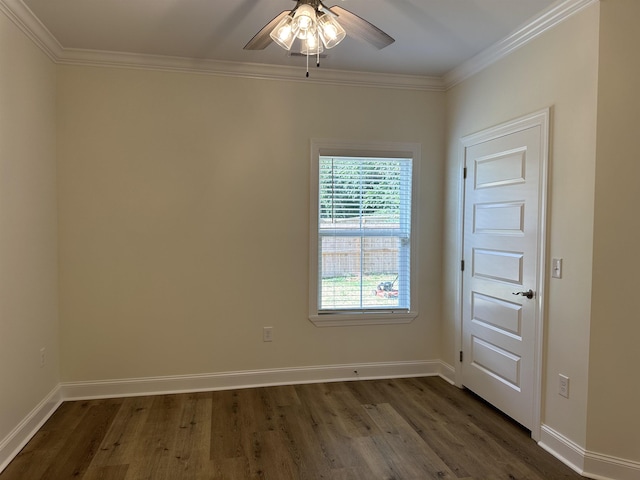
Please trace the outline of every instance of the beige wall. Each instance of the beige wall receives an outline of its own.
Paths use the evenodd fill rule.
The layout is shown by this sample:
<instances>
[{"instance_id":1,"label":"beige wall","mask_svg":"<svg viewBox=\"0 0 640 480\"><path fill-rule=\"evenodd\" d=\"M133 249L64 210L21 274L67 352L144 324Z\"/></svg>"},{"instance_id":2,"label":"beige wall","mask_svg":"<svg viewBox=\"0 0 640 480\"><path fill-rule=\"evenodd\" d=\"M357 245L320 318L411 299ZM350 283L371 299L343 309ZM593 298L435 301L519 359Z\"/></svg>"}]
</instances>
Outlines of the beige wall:
<instances>
[{"instance_id":1,"label":"beige wall","mask_svg":"<svg viewBox=\"0 0 640 480\"><path fill-rule=\"evenodd\" d=\"M461 161L458 142L461 137L546 107L552 107L548 229L548 257L562 257L564 261L563 279L547 279L545 332L543 423L582 446L586 444L586 431L590 314L589 298L592 276L593 222L598 44L598 6L594 5L533 41L513 54L453 88L447 92L448 130L448 149L445 215L444 297L442 346L444 359L452 363L458 322L455 307L458 302L455 286L460 255L456 248L458 238L459 184ZM571 378L571 395L568 400L557 395L557 379L560 372Z\"/></svg>"},{"instance_id":2,"label":"beige wall","mask_svg":"<svg viewBox=\"0 0 640 480\"><path fill-rule=\"evenodd\" d=\"M640 190L637 184L640 174L640 158L636 152L640 125L640 93L638 89L640 74L640 57L636 49L640 43L640 32L637 21L640 16L640 3L636 0L603 0L601 4L601 22L597 154L595 198L595 218L593 295L591 301L592 314L589 368L589 393L588 438L587 447L591 450L640 462L640 381L637 376L640 365L640 315L638 305L640 258L638 251L640 244Z\"/></svg>"},{"instance_id":3,"label":"beige wall","mask_svg":"<svg viewBox=\"0 0 640 480\"><path fill-rule=\"evenodd\" d=\"M112 379L350 363L439 359L440 277L444 94L386 89L341 87L320 84L278 82L151 71L59 66L58 88L59 98L58 130L60 245L60 299L63 381ZM420 247L420 315L411 325L317 328L308 320L309 176L310 138L420 142L422 149L418 235ZM274 343L262 343L262 326L274 326Z\"/></svg>"},{"instance_id":4,"label":"beige wall","mask_svg":"<svg viewBox=\"0 0 640 480\"><path fill-rule=\"evenodd\" d=\"M58 352L57 271L57 226L55 136L55 66L4 15L0 14L0 443L59 383ZM40 368L40 350L45 347L45 367Z\"/></svg>"}]
</instances>

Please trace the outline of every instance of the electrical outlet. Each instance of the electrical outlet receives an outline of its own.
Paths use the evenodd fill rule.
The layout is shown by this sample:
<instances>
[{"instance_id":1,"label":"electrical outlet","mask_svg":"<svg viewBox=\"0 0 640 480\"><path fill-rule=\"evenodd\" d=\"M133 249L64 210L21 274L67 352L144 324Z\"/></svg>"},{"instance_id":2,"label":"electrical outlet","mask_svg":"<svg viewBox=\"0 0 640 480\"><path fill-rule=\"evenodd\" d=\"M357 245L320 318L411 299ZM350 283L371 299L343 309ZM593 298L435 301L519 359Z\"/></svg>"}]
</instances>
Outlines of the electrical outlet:
<instances>
[{"instance_id":1,"label":"electrical outlet","mask_svg":"<svg viewBox=\"0 0 640 480\"><path fill-rule=\"evenodd\" d=\"M559 382L558 391L559 395L565 397L565 398L569 398L569 384L570 382L569 377L565 376L566 375L559 374Z\"/></svg>"},{"instance_id":2,"label":"electrical outlet","mask_svg":"<svg viewBox=\"0 0 640 480\"><path fill-rule=\"evenodd\" d=\"M263 342L272 342L273 340L273 327L263 327Z\"/></svg>"},{"instance_id":3,"label":"electrical outlet","mask_svg":"<svg viewBox=\"0 0 640 480\"><path fill-rule=\"evenodd\" d=\"M40 350L40 368L42 368L45 366L46 362L46 350L43 346Z\"/></svg>"}]
</instances>

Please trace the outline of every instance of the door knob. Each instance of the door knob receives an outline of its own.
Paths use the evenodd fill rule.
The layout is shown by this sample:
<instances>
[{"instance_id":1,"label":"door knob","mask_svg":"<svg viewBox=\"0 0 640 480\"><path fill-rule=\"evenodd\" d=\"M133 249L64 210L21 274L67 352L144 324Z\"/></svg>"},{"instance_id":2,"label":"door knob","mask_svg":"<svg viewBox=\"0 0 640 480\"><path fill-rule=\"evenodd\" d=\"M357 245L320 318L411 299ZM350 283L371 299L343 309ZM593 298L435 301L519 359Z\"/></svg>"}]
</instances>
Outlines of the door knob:
<instances>
[{"instance_id":1,"label":"door knob","mask_svg":"<svg viewBox=\"0 0 640 480\"><path fill-rule=\"evenodd\" d=\"M528 291L524 292L513 292L513 295L521 295L529 299L531 299L534 297L534 293L530 288Z\"/></svg>"}]
</instances>

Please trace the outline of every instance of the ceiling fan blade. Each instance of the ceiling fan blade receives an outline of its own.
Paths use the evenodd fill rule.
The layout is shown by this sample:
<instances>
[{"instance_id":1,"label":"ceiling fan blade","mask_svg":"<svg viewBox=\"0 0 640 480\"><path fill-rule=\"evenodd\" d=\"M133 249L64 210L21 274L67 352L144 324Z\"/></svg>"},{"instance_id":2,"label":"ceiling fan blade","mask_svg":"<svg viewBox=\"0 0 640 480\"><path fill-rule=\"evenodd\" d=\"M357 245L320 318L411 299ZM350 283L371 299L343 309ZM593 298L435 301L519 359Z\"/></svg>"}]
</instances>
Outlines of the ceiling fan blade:
<instances>
[{"instance_id":1,"label":"ceiling fan blade","mask_svg":"<svg viewBox=\"0 0 640 480\"><path fill-rule=\"evenodd\" d=\"M343 26L348 34L366 41L380 50L395 42L396 40L369 22L355 14L339 6L335 5L328 9L336 15L337 15L339 23Z\"/></svg>"},{"instance_id":2,"label":"ceiling fan blade","mask_svg":"<svg viewBox=\"0 0 640 480\"><path fill-rule=\"evenodd\" d=\"M275 27L286 15L290 14L291 10L285 10L278 15L269 22L244 46L244 50L261 50L265 49L268 45L272 43L273 41L270 36L271 32Z\"/></svg>"}]
</instances>

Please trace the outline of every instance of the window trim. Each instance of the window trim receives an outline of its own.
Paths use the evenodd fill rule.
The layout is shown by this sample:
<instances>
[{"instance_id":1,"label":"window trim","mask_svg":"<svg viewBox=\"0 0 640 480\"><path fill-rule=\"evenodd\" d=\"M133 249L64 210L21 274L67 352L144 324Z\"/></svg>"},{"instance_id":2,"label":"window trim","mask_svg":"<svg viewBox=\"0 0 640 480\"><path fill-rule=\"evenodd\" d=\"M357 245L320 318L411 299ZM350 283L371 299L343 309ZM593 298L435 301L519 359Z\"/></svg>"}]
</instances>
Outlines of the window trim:
<instances>
[{"instance_id":1,"label":"window trim","mask_svg":"<svg viewBox=\"0 0 640 480\"><path fill-rule=\"evenodd\" d=\"M418 315L417 307L418 277L418 243L416 239L418 228L418 210L420 167L421 162L420 151L420 144L400 142L377 142L371 141L361 142L321 139L311 139L310 172L310 200L309 275L309 320L317 326L343 326L411 323ZM382 312L371 311L359 312L332 312L318 313L318 261L319 169L319 157L328 155L340 156L398 158L412 158L411 227L410 250L410 310L402 309L396 312L386 310Z\"/></svg>"}]
</instances>

